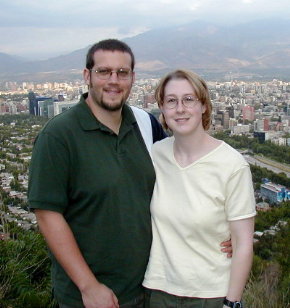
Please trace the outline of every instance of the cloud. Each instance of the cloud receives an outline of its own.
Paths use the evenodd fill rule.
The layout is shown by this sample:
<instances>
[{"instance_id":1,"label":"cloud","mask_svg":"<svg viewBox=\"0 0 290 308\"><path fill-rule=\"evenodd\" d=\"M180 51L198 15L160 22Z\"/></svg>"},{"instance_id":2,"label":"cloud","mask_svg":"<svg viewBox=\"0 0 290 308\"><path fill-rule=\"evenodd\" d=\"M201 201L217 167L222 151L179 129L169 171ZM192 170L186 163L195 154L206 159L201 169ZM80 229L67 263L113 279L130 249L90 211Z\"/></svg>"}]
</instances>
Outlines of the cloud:
<instances>
[{"instance_id":1,"label":"cloud","mask_svg":"<svg viewBox=\"0 0 290 308\"><path fill-rule=\"evenodd\" d=\"M108 38L116 38L120 39L136 35L143 32L143 28L140 29L136 28L128 32L124 31L120 31L117 27L107 27L85 28L37 28L37 29L28 27L24 29L19 27L12 28L6 28L6 30L2 29L2 42L0 51L9 54L19 55L21 50L21 55L32 60L37 55L42 55L41 58L68 53L78 49L84 48L100 40ZM15 41L18 44L19 48L15 49Z\"/></svg>"},{"instance_id":2,"label":"cloud","mask_svg":"<svg viewBox=\"0 0 290 308\"><path fill-rule=\"evenodd\" d=\"M234 19L245 19L253 14L258 17L268 16L279 11L282 15L290 17L290 4L289 0L281 0L277 1L267 0L158 0L137 1L133 0L62 0L1 0L0 22L0 26L11 27L18 27L16 26L45 28L52 27L106 27L159 27L163 25L189 22L193 19L202 19L207 21L224 20L225 23L227 18Z\"/></svg>"},{"instance_id":3,"label":"cloud","mask_svg":"<svg viewBox=\"0 0 290 308\"><path fill-rule=\"evenodd\" d=\"M84 47L100 39L111 37L122 38L134 35L153 28L181 25L197 20L223 24L240 22L271 17L290 18L290 0L275 1L271 0L148 0L144 1L128 0L27 0L1 0L0 21L0 51L15 54L41 54L45 56L53 53L70 51Z\"/></svg>"}]
</instances>

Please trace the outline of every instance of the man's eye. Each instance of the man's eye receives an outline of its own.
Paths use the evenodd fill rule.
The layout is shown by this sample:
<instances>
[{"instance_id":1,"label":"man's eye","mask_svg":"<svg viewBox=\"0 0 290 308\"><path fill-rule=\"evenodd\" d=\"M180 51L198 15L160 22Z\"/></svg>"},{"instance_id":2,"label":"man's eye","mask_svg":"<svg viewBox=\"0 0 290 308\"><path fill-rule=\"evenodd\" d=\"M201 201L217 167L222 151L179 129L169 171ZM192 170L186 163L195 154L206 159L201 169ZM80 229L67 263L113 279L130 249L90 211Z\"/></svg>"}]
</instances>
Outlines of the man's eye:
<instances>
[{"instance_id":1,"label":"man's eye","mask_svg":"<svg viewBox=\"0 0 290 308\"><path fill-rule=\"evenodd\" d=\"M119 70L118 73L118 75L123 76L128 76L129 72L130 71L124 70Z\"/></svg>"},{"instance_id":2,"label":"man's eye","mask_svg":"<svg viewBox=\"0 0 290 308\"><path fill-rule=\"evenodd\" d=\"M99 68L98 73L102 74L106 75L104 74L109 74L110 72L110 70L108 69L100 69Z\"/></svg>"}]
</instances>

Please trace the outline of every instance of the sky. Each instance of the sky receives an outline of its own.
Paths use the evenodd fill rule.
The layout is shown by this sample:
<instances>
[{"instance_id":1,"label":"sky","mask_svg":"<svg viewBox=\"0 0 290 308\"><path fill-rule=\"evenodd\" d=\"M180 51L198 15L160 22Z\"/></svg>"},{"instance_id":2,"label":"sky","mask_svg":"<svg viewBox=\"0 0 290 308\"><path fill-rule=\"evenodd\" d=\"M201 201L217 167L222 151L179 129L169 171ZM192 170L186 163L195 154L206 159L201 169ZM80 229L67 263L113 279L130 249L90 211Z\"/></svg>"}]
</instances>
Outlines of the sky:
<instances>
[{"instance_id":1,"label":"sky","mask_svg":"<svg viewBox=\"0 0 290 308\"><path fill-rule=\"evenodd\" d=\"M152 29L169 26L176 26L199 20L223 25L240 23L269 18L275 18L290 19L290 0L147 0L143 1L133 0L0 0L0 52L23 57L27 59L45 59L67 53L84 48L102 39L111 38L121 39L139 34Z\"/></svg>"}]
</instances>

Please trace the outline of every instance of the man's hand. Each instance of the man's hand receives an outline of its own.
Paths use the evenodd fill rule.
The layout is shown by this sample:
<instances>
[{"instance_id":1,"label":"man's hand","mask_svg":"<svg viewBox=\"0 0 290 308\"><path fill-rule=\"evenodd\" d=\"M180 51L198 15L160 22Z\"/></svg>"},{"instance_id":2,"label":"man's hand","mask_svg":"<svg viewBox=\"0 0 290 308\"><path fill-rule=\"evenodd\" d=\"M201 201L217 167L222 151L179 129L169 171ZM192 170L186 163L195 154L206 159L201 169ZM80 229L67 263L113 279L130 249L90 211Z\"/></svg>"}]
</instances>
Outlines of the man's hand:
<instances>
[{"instance_id":1,"label":"man's hand","mask_svg":"<svg viewBox=\"0 0 290 308\"><path fill-rule=\"evenodd\" d=\"M88 288L87 289L82 291L82 298L85 308L119 308L118 300L112 290L107 287L103 284L96 282L96 283L92 285Z\"/></svg>"},{"instance_id":2,"label":"man's hand","mask_svg":"<svg viewBox=\"0 0 290 308\"><path fill-rule=\"evenodd\" d=\"M227 253L227 257L230 258L232 257L232 247L231 238L230 240L222 242L220 245L222 247L221 251L225 253Z\"/></svg>"}]
</instances>

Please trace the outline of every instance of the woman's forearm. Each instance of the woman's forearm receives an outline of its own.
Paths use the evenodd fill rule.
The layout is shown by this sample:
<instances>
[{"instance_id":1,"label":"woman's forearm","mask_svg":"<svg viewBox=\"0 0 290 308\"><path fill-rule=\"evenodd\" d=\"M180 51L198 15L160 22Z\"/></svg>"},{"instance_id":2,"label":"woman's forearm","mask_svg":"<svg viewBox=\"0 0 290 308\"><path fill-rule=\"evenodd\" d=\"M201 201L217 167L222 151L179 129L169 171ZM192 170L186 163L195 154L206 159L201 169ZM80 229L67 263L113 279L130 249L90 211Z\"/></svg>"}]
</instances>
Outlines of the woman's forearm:
<instances>
[{"instance_id":1,"label":"woman's forearm","mask_svg":"<svg viewBox=\"0 0 290 308\"><path fill-rule=\"evenodd\" d=\"M245 219L231 222L230 223L233 249L233 253L230 276L229 289L228 287L227 299L231 301L237 301L241 300L243 292L245 286L251 269L253 256L253 240L254 222L254 218Z\"/></svg>"}]
</instances>

